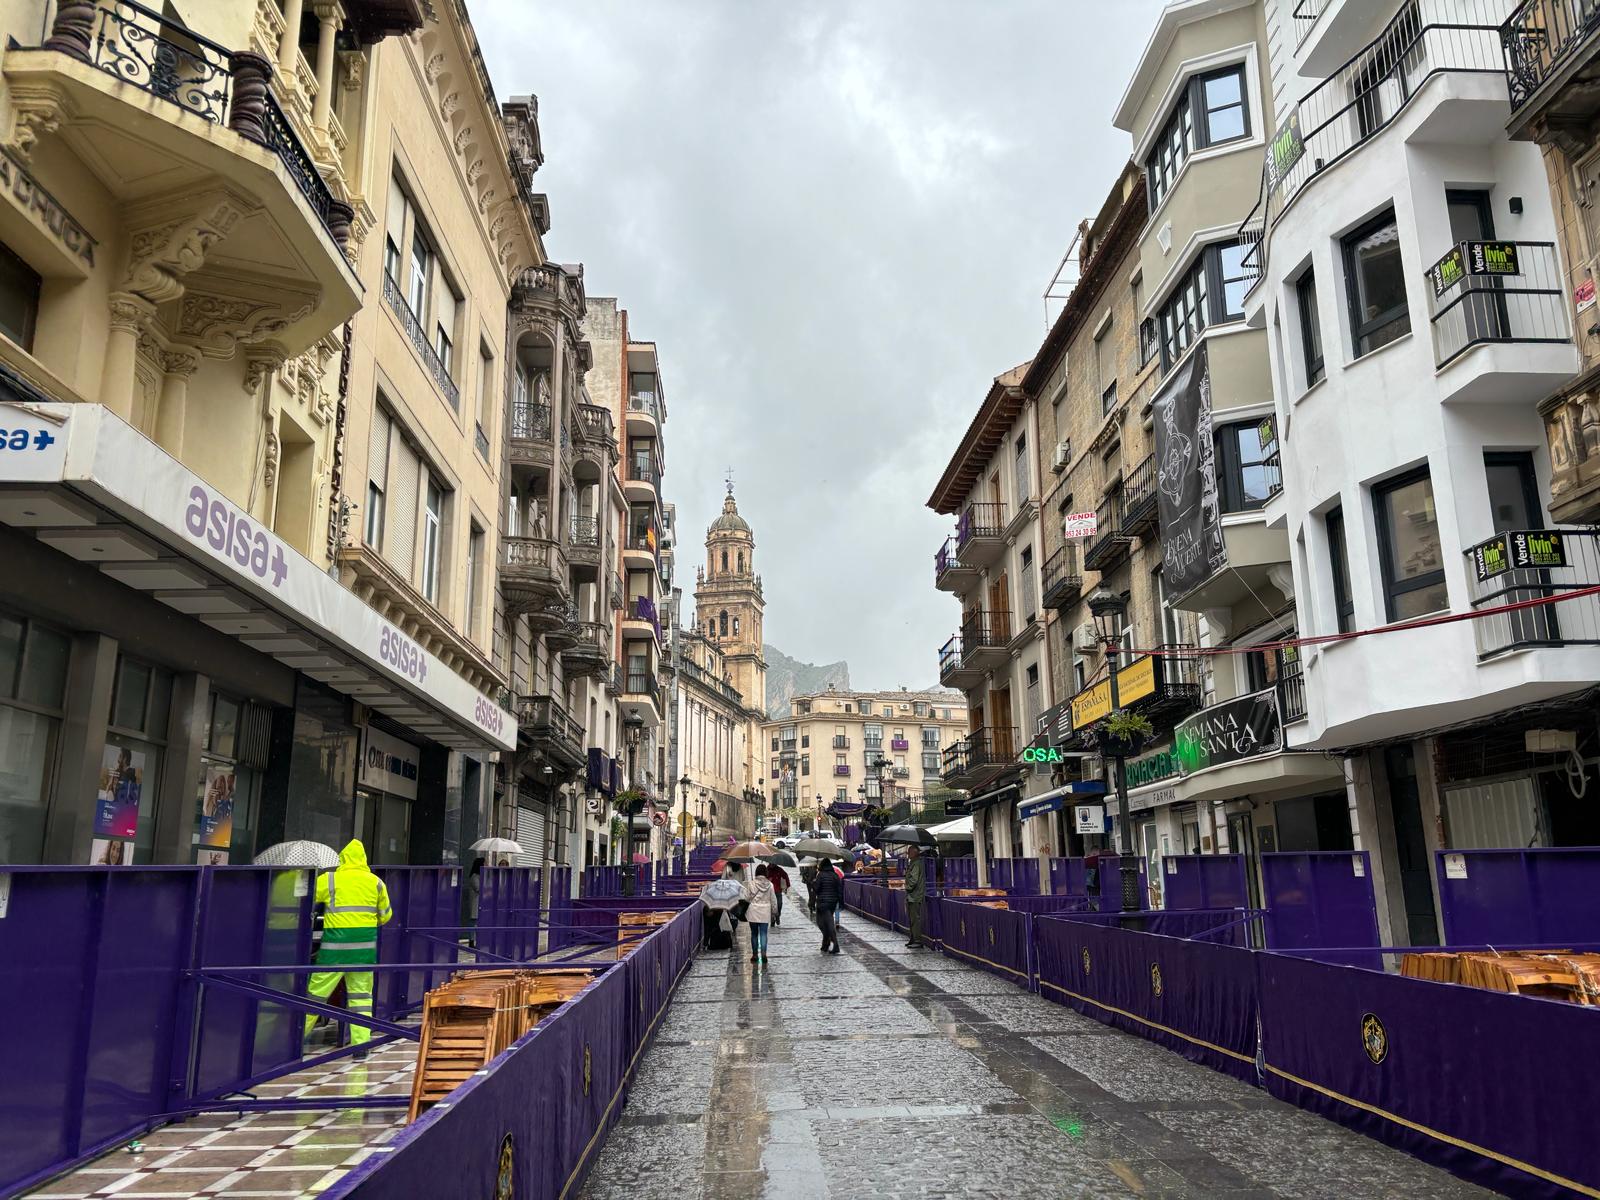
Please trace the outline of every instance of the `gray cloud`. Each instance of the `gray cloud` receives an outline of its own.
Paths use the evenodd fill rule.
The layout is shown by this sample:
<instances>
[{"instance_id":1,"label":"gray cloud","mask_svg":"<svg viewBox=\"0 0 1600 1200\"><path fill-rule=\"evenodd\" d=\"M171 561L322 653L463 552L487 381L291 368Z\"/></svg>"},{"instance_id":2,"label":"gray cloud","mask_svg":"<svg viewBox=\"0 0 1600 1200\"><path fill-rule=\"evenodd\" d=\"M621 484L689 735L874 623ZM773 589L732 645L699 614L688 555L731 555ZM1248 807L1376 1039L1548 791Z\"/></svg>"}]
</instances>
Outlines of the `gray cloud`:
<instances>
[{"instance_id":1,"label":"gray cloud","mask_svg":"<svg viewBox=\"0 0 1600 1200\"><path fill-rule=\"evenodd\" d=\"M737 0L476 0L471 11L500 97L537 93L547 162L537 181L552 199L551 257L585 262L590 292L619 295L637 335L659 342L669 405L666 492L678 507L686 565L720 503L722 473L733 466L741 508L757 532L757 565L765 577L768 640L805 661L849 660L857 686L926 685L936 678L935 652L959 621L954 602L932 590L931 557L950 524L922 506L993 376L1031 356L1045 330L1041 289L1080 219L1096 211L1130 150L1109 119L1160 7L1157 0L819 0L786 4Z\"/></svg>"}]
</instances>

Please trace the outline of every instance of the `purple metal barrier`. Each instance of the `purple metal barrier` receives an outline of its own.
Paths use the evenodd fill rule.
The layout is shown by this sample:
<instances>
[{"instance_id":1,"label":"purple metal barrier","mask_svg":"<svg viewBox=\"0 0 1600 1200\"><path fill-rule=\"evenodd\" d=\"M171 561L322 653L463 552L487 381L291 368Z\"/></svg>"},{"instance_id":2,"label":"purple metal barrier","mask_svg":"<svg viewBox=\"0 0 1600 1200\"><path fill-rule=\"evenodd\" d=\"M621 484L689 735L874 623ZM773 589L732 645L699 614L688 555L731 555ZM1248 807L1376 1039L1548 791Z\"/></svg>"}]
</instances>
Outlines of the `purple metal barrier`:
<instances>
[{"instance_id":1,"label":"purple metal barrier","mask_svg":"<svg viewBox=\"0 0 1600 1200\"><path fill-rule=\"evenodd\" d=\"M388 890L393 919L379 929L379 962L439 962L445 968L459 961L459 934L450 933L411 933L412 929L433 930L461 925L461 868L448 866L381 866L373 868ZM425 992L448 977L448 971L394 972L374 982L374 1014L391 1020L420 1007Z\"/></svg>"},{"instance_id":2,"label":"purple metal barrier","mask_svg":"<svg viewBox=\"0 0 1600 1200\"><path fill-rule=\"evenodd\" d=\"M1600 1154L1595 1153L1594 1114L1600 1107L1600 1076L1587 1066L1600 1062L1600 1015L1591 1008L1397 976L1295 956L1257 953L1266 1088L1272 1093L1507 1195L1535 1197L1600 1194Z\"/></svg>"},{"instance_id":3,"label":"purple metal barrier","mask_svg":"<svg viewBox=\"0 0 1600 1200\"><path fill-rule=\"evenodd\" d=\"M1250 950L1127 930L1117 925L1043 915L1034 921L1039 992L1095 1019L1165 1045L1188 1058L1251 1083L1256 1082L1257 1011L1255 968Z\"/></svg>"},{"instance_id":4,"label":"purple metal barrier","mask_svg":"<svg viewBox=\"0 0 1600 1200\"><path fill-rule=\"evenodd\" d=\"M699 911L693 908L649 936L627 960L610 970L452 1094L450 1105L435 1107L401 1133L389 1154L373 1155L323 1194L330 1200L495 1195L503 1161L509 1159L512 1194L527 1200L551 1200L577 1194L609 1127L621 1115L637 1064L701 938Z\"/></svg>"},{"instance_id":5,"label":"purple metal barrier","mask_svg":"<svg viewBox=\"0 0 1600 1200\"><path fill-rule=\"evenodd\" d=\"M1249 906L1246 859L1241 855L1197 855L1170 855L1163 858L1162 877L1166 909L1197 909L1244 908Z\"/></svg>"},{"instance_id":6,"label":"purple metal barrier","mask_svg":"<svg viewBox=\"0 0 1600 1200\"><path fill-rule=\"evenodd\" d=\"M483 950L500 958L526 960L538 954L541 891L538 868L508 867L485 867L482 872L479 900L478 924L484 931L477 935L477 943Z\"/></svg>"},{"instance_id":7,"label":"purple metal barrier","mask_svg":"<svg viewBox=\"0 0 1600 1200\"><path fill-rule=\"evenodd\" d=\"M1268 949L1306 949L1324 947L1380 946L1370 865L1366 851L1346 852L1264 853L1261 858ZM1376 955L1368 965L1379 966L1382 962Z\"/></svg>"},{"instance_id":8,"label":"purple metal barrier","mask_svg":"<svg viewBox=\"0 0 1600 1200\"><path fill-rule=\"evenodd\" d=\"M1095 924L1101 928L1116 927L1154 935L1243 947L1250 946L1251 923L1261 917L1259 910L1228 908L1211 909L1153 910L1124 913L1063 910L1062 915Z\"/></svg>"},{"instance_id":9,"label":"purple metal barrier","mask_svg":"<svg viewBox=\"0 0 1600 1200\"><path fill-rule=\"evenodd\" d=\"M1086 895L1084 871L1084 860L1080 858L1051 858L1049 872L1050 890L1049 894L1055 896L1074 896L1081 897Z\"/></svg>"},{"instance_id":10,"label":"purple metal barrier","mask_svg":"<svg viewBox=\"0 0 1600 1200\"><path fill-rule=\"evenodd\" d=\"M1593 941L1600 933L1600 848L1539 848L1535 849L1489 849L1437 852L1436 867L1446 944L1536 944L1555 945Z\"/></svg>"},{"instance_id":11,"label":"purple metal barrier","mask_svg":"<svg viewBox=\"0 0 1600 1200\"><path fill-rule=\"evenodd\" d=\"M937 878L937 872L942 868L943 874L942 887L967 887L976 886L977 875L975 858L967 856L938 859L935 869Z\"/></svg>"}]
</instances>

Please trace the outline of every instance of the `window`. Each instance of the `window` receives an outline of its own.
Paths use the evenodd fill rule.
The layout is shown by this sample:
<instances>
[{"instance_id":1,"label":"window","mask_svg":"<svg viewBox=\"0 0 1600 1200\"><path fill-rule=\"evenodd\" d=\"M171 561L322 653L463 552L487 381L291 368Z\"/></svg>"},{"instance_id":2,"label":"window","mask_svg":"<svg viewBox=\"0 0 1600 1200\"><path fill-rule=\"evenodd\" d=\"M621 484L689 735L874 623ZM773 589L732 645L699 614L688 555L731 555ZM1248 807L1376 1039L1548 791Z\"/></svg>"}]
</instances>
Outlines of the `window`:
<instances>
[{"instance_id":1,"label":"window","mask_svg":"<svg viewBox=\"0 0 1600 1200\"><path fill-rule=\"evenodd\" d=\"M1016 495L1016 504L1019 509L1026 503L1031 494L1031 481L1028 463L1026 434L1018 436L1015 443L1014 476Z\"/></svg>"},{"instance_id":2,"label":"window","mask_svg":"<svg viewBox=\"0 0 1600 1200\"><path fill-rule=\"evenodd\" d=\"M1221 308L1214 320L1242 319L1244 312L1244 299L1255 274L1243 264L1248 248L1242 243L1236 242L1215 246L1215 270L1221 286L1215 293L1221 300Z\"/></svg>"},{"instance_id":3,"label":"window","mask_svg":"<svg viewBox=\"0 0 1600 1200\"><path fill-rule=\"evenodd\" d=\"M436 292L437 305L434 316L435 324L433 342L435 351L445 372L453 376L453 345L459 300L449 286L441 280Z\"/></svg>"},{"instance_id":4,"label":"window","mask_svg":"<svg viewBox=\"0 0 1600 1200\"><path fill-rule=\"evenodd\" d=\"M482 581L480 577L483 562L484 532L474 521L470 526L467 554L467 633L474 638L478 637L480 599L482 592Z\"/></svg>"},{"instance_id":5,"label":"window","mask_svg":"<svg viewBox=\"0 0 1600 1200\"><path fill-rule=\"evenodd\" d=\"M1101 410L1102 416L1107 416L1114 410L1117 404L1117 388L1116 383L1113 379L1102 394L1101 401Z\"/></svg>"},{"instance_id":6,"label":"window","mask_svg":"<svg viewBox=\"0 0 1600 1200\"><path fill-rule=\"evenodd\" d=\"M1241 63L1196 77L1189 81L1146 161L1150 209L1155 210L1169 190L1191 151L1243 138L1250 132L1243 67Z\"/></svg>"},{"instance_id":7,"label":"window","mask_svg":"<svg viewBox=\"0 0 1600 1200\"><path fill-rule=\"evenodd\" d=\"M429 476L425 496L424 526L423 535L422 588L425 599L436 604L439 597L439 561L443 503L443 492L435 481Z\"/></svg>"},{"instance_id":8,"label":"window","mask_svg":"<svg viewBox=\"0 0 1600 1200\"><path fill-rule=\"evenodd\" d=\"M388 462L392 425L392 420L384 408L374 407L373 422L369 429L368 483L364 529L364 542L380 552L383 547L385 495L388 484Z\"/></svg>"},{"instance_id":9,"label":"window","mask_svg":"<svg viewBox=\"0 0 1600 1200\"><path fill-rule=\"evenodd\" d=\"M1216 463L1222 512L1248 511L1260 508L1279 488L1279 467L1276 460L1274 440L1262 443L1264 421L1225 425L1216 430Z\"/></svg>"},{"instance_id":10,"label":"window","mask_svg":"<svg viewBox=\"0 0 1600 1200\"><path fill-rule=\"evenodd\" d=\"M493 400L495 380L495 364L493 356L487 345L480 343L480 356L476 422L479 435L479 448L487 455L487 431L493 427Z\"/></svg>"},{"instance_id":11,"label":"window","mask_svg":"<svg viewBox=\"0 0 1600 1200\"><path fill-rule=\"evenodd\" d=\"M1204 253L1179 283L1158 313L1163 361L1168 368L1191 346L1206 325L1207 285Z\"/></svg>"},{"instance_id":12,"label":"window","mask_svg":"<svg viewBox=\"0 0 1600 1200\"><path fill-rule=\"evenodd\" d=\"M364 541L375 549L381 549L383 532L384 494L377 481L370 481L368 485Z\"/></svg>"},{"instance_id":13,"label":"window","mask_svg":"<svg viewBox=\"0 0 1600 1200\"><path fill-rule=\"evenodd\" d=\"M727 611L722 611L719 615L719 619L720 636L728 637L729 629L729 619Z\"/></svg>"},{"instance_id":14,"label":"window","mask_svg":"<svg viewBox=\"0 0 1600 1200\"><path fill-rule=\"evenodd\" d=\"M1256 274L1243 263L1247 248L1240 242L1227 242L1206 246L1157 313L1157 321L1164 364L1169 367L1188 349L1208 325L1243 319L1243 298Z\"/></svg>"},{"instance_id":15,"label":"window","mask_svg":"<svg viewBox=\"0 0 1600 1200\"><path fill-rule=\"evenodd\" d=\"M932 748L937 749L940 743L940 729L936 726L924 726L921 730L921 741L924 749Z\"/></svg>"},{"instance_id":16,"label":"window","mask_svg":"<svg viewBox=\"0 0 1600 1200\"><path fill-rule=\"evenodd\" d=\"M171 705L172 676L165 671L120 655L116 668L105 755L100 770L100 799L95 822L96 837L91 862L147 863L153 859L156 799L159 795L163 751Z\"/></svg>"},{"instance_id":17,"label":"window","mask_svg":"<svg viewBox=\"0 0 1600 1200\"><path fill-rule=\"evenodd\" d=\"M810 754L803 754L801 757L801 774L808 776L810 772Z\"/></svg>"},{"instance_id":18,"label":"window","mask_svg":"<svg viewBox=\"0 0 1600 1200\"><path fill-rule=\"evenodd\" d=\"M810 736L808 732L801 735L801 739L800 743L802 748L808 748L810 744ZM809 711L809 707L807 707L802 709L802 711Z\"/></svg>"},{"instance_id":19,"label":"window","mask_svg":"<svg viewBox=\"0 0 1600 1200\"><path fill-rule=\"evenodd\" d=\"M23 349L31 352L40 296L41 278L31 267L7 247L0 245L0 333Z\"/></svg>"},{"instance_id":20,"label":"window","mask_svg":"<svg viewBox=\"0 0 1600 1200\"><path fill-rule=\"evenodd\" d=\"M65 635L31 622L0 615L0 752L5 753L7 768L0 776L0 863L40 863L43 854L50 781L65 692L69 644Z\"/></svg>"},{"instance_id":21,"label":"window","mask_svg":"<svg viewBox=\"0 0 1600 1200\"><path fill-rule=\"evenodd\" d=\"M1529 452L1488 452L1484 454L1486 475L1493 527L1496 532L1542 528L1544 523L1532 456Z\"/></svg>"},{"instance_id":22,"label":"window","mask_svg":"<svg viewBox=\"0 0 1600 1200\"><path fill-rule=\"evenodd\" d=\"M1314 275L1313 271L1308 268L1300 277L1295 284L1304 359L1305 387L1309 389L1324 378L1325 368Z\"/></svg>"},{"instance_id":23,"label":"window","mask_svg":"<svg viewBox=\"0 0 1600 1200\"><path fill-rule=\"evenodd\" d=\"M384 255L384 270L386 275L397 287L402 285L402 248L406 243L406 226L410 216L410 205L398 178L391 176L386 223Z\"/></svg>"},{"instance_id":24,"label":"window","mask_svg":"<svg viewBox=\"0 0 1600 1200\"><path fill-rule=\"evenodd\" d=\"M1430 477L1426 467L1373 489L1388 620L1402 620L1446 609L1449 604L1442 562L1442 550Z\"/></svg>"},{"instance_id":25,"label":"window","mask_svg":"<svg viewBox=\"0 0 1600 1200\"><path fill-rule=\"evenodd\" d=\"M1348 295L1354 339L1354 355L1358 357L1391 343L1411 331L1397 224L1391 210L1343 239Z\"/></svg>"},{"instance_id":26,"label":"window","mask_svg":"<svg viewBox=\"0 0 1600 1200\"><path fill-rule=\"evenodd\" d=\"M1111 334L1112 327L1110 322L1095 335L1095 351L1098 383L1102 397L1102 415L1109 413L1116 403L1116 379L1115 344Z\"/></svg>"}]
</instances>

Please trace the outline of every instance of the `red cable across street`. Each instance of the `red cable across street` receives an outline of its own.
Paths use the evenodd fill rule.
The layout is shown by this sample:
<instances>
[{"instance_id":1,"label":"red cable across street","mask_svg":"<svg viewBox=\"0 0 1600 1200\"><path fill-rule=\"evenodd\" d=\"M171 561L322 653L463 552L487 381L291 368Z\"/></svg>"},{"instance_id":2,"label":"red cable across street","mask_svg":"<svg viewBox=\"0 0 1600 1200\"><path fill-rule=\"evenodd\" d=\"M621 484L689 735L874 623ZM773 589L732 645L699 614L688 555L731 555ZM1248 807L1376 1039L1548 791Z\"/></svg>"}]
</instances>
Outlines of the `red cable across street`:
<instances>
[{"instance_id":1,"label":"red cable across street","mask_svg":"<svg viewBox=\"0 0 1600 1200\"><path fill-rule=\"evenodd\" d=\"M1600 584L1468 612L1438 615L1361 630L1262 642L1244 646L1175 648L1169 647L1123 649L1119 653L1182 658L1254 653L1269 650L1337 643L1370 636L1474 620L1592 596L1600 596Z\"/></svg>"}]
</instances>

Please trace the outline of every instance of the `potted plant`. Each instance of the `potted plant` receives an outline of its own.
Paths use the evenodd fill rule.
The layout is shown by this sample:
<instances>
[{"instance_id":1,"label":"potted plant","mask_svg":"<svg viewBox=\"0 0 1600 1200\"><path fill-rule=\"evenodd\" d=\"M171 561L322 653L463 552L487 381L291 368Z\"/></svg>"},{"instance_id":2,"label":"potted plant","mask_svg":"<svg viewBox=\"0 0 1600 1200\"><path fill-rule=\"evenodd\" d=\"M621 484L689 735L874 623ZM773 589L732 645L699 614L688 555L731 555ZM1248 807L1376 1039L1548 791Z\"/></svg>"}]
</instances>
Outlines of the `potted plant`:
<instances>
[{"instance_id":1,"label":"potted plant","mask_svg":"<svg viewBox=\"0 0 1600 1200\"><path fill-rule=\"evenodd\" d=\"M1126 758L1138 754L1154 732L1151 722L1141 714L1124 709L1116 709L1102 721L1098 732L1099 748L1105 756Z\"/></svg>"},{"instance_id":2,"label":"potted plant","mask_svg":"<svg viewBox=\"0 0 1600 1200\"><path fill-rule=\"evenodd\" d=\"M647 801L645 793L636 789L628 789L617 794L614 802L618 812L630 820L642 812Z\"/></svg>"}]
</instances>

